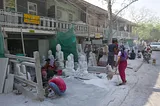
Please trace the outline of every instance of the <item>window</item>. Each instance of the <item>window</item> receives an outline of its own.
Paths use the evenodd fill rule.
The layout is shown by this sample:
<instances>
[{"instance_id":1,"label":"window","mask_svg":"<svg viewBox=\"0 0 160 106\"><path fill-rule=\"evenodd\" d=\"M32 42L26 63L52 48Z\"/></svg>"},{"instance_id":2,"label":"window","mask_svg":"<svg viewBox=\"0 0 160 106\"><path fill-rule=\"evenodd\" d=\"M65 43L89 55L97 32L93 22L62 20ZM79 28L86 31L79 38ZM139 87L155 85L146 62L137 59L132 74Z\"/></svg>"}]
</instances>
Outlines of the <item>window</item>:
<instances>
[{"instance_id":1,"label":"window","mask_svg":"<svg viewBox=\"0 0 160 106\"><path fill-rule=\"evenodd\" d=\"M57 19L60 19L62 16L62 12L59 10L57 10Z\"/></svg>"},{"instance_id":2,"label":"window","mask_svg":"<svg viewBox=\"0 0 160 106\"><path fill-rule=\"evenodd\" d=\"M33 15L37 15L37 4L36 3L28 2L28 13Z\"/></svg>"},{"instance_id":3,"label":"window","mask_svg":"<svg viewBox=\"0 0 160 106\"><path fill-rule=\"evenodd\" d=\"M48 17L56 18L55 17L55 5L52 5L48 10Z\"/></svg>"},{"instance_id":4,"label":"window","mask_svg":"<svg viewBox=\"0 0 160 106\"><path fill-rule=\"evenodd\" d=\"M71 14L70 13L68 18L70 23L71 22L73 21L73 15Z\"/></svg>"}]
</instances>

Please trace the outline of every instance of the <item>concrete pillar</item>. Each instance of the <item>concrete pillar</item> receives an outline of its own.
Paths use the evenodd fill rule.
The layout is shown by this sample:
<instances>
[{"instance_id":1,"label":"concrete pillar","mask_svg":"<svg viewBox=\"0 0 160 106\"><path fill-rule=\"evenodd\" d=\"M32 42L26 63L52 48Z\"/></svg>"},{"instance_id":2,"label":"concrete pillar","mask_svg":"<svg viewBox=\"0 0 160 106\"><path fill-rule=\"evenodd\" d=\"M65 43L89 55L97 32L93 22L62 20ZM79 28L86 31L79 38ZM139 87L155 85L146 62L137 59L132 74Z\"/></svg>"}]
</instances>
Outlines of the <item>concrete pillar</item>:
<instances>
[{"instance_id":1,"label":"concrete pillar","mask_svg":"<svg viewBox=\"0 0 160 106\"><path fill-rule=\"evenodd\" d=\"M39 52L35 51L37 52L34 52L35 64L36 77L37 81L37 96L39 100L43 101L45 97L44 98L45 93L43 87L42 79L41 70L40 59Z\"/></svg>"},{"instance_id":2,"label":"concrete pillar","mask_svg":"<svg viewBox=\"0 0 160 106\"><path fill-rule=\"evenodd\" d=\"M47 54L48 56L47 52L48 54L49 46L49 40L47 39L43 40L38 40L38 46L40 57L40 58L44 55L46 57L48 57Z\"/></svg>"}]
</instances>

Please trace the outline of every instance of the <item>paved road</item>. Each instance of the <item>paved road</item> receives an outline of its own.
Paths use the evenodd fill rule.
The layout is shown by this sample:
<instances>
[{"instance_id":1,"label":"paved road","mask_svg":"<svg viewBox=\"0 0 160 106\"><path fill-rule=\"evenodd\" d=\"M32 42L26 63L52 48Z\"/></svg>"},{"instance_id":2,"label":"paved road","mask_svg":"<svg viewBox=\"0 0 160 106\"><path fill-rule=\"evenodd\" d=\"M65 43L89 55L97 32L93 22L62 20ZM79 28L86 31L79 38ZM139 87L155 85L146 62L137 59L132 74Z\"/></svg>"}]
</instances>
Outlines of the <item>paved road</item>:
<instances>
[{"instance_id":1,"label":"paved road","mask_svg":"<svg viewBox=\"0 0 160 106\"><path fill-rule=\"evenodd\" d=\"M128 76L128 84L124 87L115 88L115 89L110 92L113 92L112 95L108 96L106 96L106 99L109 98L111 98L107 101L105 98L99 106L160 106L160 52L153 52L153 56L152 57L157 59L157 64L158 65L154 66L151 64L144 63L140 69L136 72L129 72L127 76Z\"/></svg>"}]
</instances>

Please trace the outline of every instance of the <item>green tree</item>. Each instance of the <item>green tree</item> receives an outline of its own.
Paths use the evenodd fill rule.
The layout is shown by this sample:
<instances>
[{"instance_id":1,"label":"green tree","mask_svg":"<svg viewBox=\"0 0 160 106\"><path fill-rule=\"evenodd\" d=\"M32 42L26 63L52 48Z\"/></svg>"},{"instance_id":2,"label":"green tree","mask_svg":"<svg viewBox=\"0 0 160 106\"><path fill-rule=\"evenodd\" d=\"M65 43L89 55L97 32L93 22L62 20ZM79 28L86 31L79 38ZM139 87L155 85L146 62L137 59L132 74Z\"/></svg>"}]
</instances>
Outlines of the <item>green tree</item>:
<instances>
[{"instance_id":1,"label":"green tree","mask_svg":"<svg viewBox=\"0 0 160 106\"><path fill-rule=\"evenodd\" d=\"M15 0L6 0L6 3L7 7L14 8L15 8Z\"/></svg>"},{"instance_id":2,"label":"green tree","mask_svg":"<svg viewBox=\"0 0 160 106\"><path fill-rule=\"evenodd\" d=\"M159 39L160 37L159 38L160 28L159 17L155 17L157 16L150 10L146 8L143 8L137 9L133 7L131 7L130 10L130 15L129 15L131 20L138 25L133 29L136 34L138 34L138 35L140 39L149 40Z\"/></svg>"}]
</instances>

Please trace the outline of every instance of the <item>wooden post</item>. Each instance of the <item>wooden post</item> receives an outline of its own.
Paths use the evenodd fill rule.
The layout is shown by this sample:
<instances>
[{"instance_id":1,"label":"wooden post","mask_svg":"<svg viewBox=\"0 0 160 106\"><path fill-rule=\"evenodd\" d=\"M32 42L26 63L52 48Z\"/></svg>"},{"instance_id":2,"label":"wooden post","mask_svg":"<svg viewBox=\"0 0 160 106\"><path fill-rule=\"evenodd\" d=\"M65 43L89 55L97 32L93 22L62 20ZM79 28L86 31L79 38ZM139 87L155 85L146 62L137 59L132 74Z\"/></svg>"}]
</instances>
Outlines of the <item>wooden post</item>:
<instances>
[{"instance_id":1,"label":"wooden post","mask_svg":"<svg viewBox=\"0 0 160 106\"><path fill-rule=\"evenodd\" d=\"M42 77L41 72L40 59L39 53L37 50L35 53L34 51L35 65L36 77L38 86L37 87L37 94L38 100L39 98L42 102L43 101L45 97L44 96L45 93L43 88Z\"/></svg>"},{"instance_id":2,"label":"wooden post","mask_svg":"<svg viewBox=\"0 0 160 106\"><path fill-rule=\"evenodd\" d=\"M22 28L21 26L21 36L22 46L23 54L26 55L25 52L24 39Z\"/></svg>"}]
</instances>

